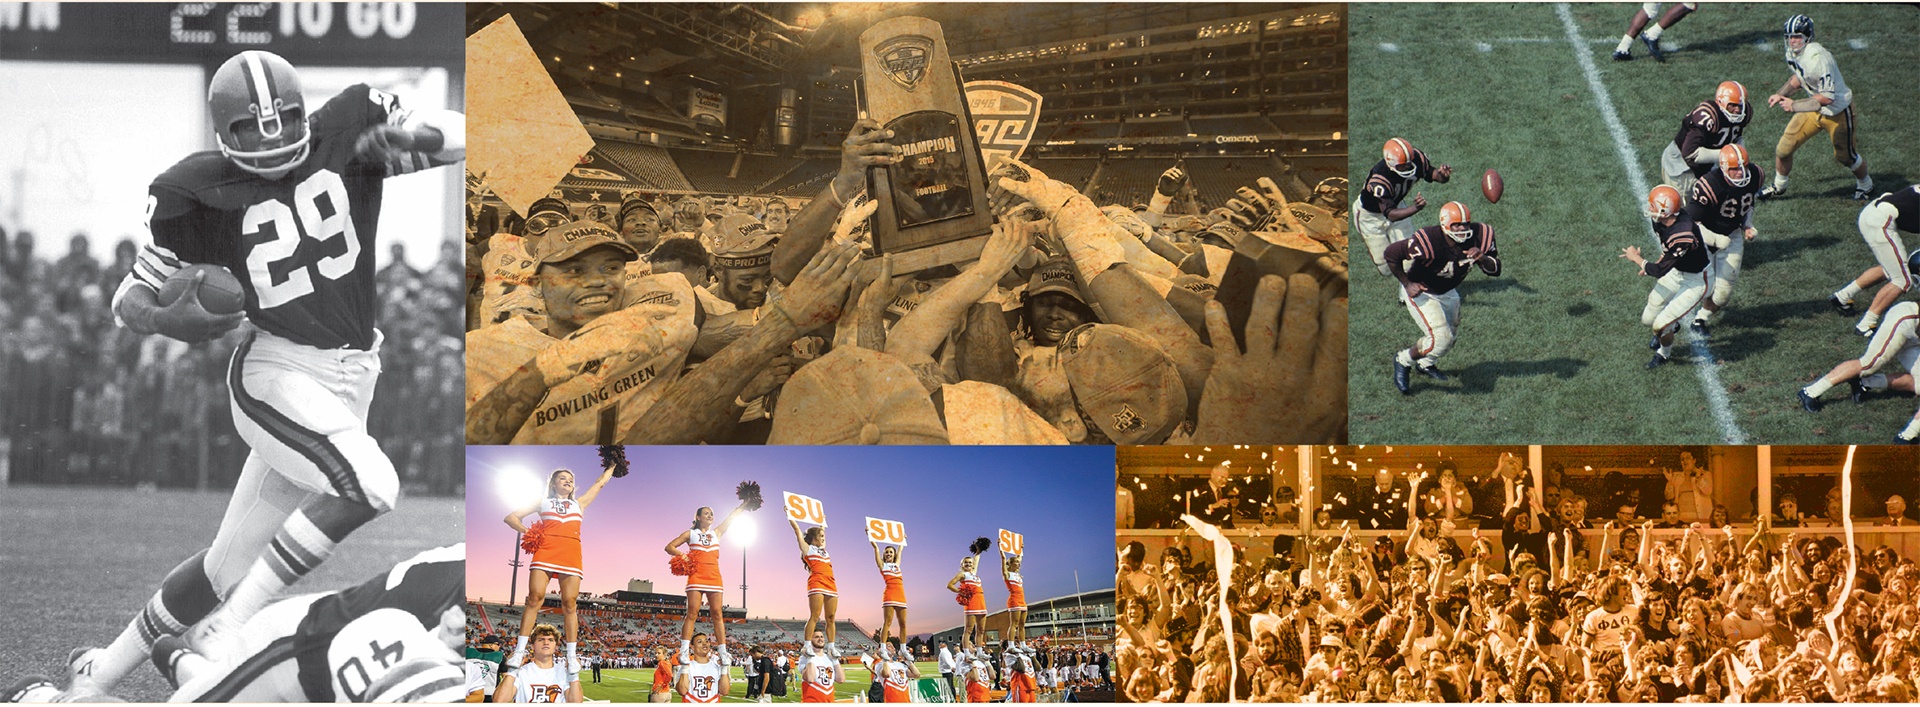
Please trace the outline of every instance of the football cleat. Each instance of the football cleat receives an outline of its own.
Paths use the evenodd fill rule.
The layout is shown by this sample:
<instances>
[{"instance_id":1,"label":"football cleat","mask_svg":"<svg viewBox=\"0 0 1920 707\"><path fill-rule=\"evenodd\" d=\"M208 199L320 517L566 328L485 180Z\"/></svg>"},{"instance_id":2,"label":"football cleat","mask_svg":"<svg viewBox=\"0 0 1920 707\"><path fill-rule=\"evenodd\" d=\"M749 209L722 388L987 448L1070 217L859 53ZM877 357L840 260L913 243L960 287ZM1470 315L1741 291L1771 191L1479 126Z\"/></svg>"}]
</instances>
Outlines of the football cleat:
<instances>
[{"instance_id":1,"label":"football cleat","mask_svg":"<svg viewBox=\"0 0 1920 707\"><path fill-rule=\"evenodd\" d=\"M1410 389L1411 385L1410 378L1411 367L1400 363L1396 359L1394 362L1393 381L1395 386L1403 395L1410 394Z\"/></svg>"},{"instance_id":2,"label":"football cleat","mask_svg":"<svg viewBox=\"0 0 1920 707\"><path fill-rule=\"evenodd\" d=\"M151 659L156 669L177 689L179 684L176 668L180 658L192 652L183 639L177 636L161 636L154 644L151 650Z\"/></svg>"},{"instance_id":3,"label":"football cleat","mask_svg":"<svg viewBox=\"0 0 1920 707\"><path fill-rule=\"evenodd\" d=\"M49 702L62 695L58 687L47 676L31 675L22 678L0 692L0 702L13 703L38 703Z\"/></svg>"},{"instance_id":4,"label":"football cleat","mask_svg":"<svg viewBox=\"0 0 1920 707\"><path fill-rule=\"evenodd\" d=\"M1613 60L1618 61L1629 61L1633 58L1629 51L1622 50L1613 52L1612 55Z\"/></svg>"},{"instance_id":5,"label":"football cleat","mask_svg":"<svg viewBox=\"0 0 1920 707\"><path fill-rule=\"evenodd\" d=\"M1706 320L1696 319L1691 323L1690 328L1694 334L1704 339L1709 335L1709 328Z\"/></svg>"},{"instance_id":6,"label":"football cleat","mask_svg":"<svg viewBox=\"0 0 1920 707\"><path fill-rule=\"evenodd\" d=\"M1804 389L1797 389L1795 394L1800 405L1805 412L1816 413L1822 409L1822 404L1816 399L1806 393Z\"/></svg>"},{"instance_id":7,"label":"football cleat","mask_svg":"<svg viewBox=\"0 0 1920 707\"><path fill-rule=\"evenodd\" d=\"M1654 369L1671 362L1668 357L1655 353L1645 367L1648 369Z\"/></svg>"},{"instance_id":8,"label":"football cleat","mask_svg":"<svg viewBox=\"0 0 1920 707\"><path fill-rule=\"evenodd\" d=\"M1865 403L1866 389L1859 378L1855 377L1847 381L1850 391L1850 399L1857 405Z\"/></svg>"},{"instance_id":9,"label":"football cleat","mask_svg":"<svg viewBox=\"0 0 1920 707\"><path fill-rule=\"evenodd\" d=\"M1865 201L1873 198L1873 191L1871 185L1864 187L1857 187L1852 191L1851 199L1857 201Z\"/></svg>"},{"instance_id":10,"label":"football cleat","mask_svg":"<svg viewBox=\"0 0 1920 707\"><path fill-rule=\"evenodd\" d=\"M1421 365L1416 367L1419 372L1434 380L1443 382L1448 380L1447 376L1438 370L1436 366L1426 365Z\"/></svg>"},{"instance_id":11,"label":"football cleat","mask_svg":"<svg viewBox=\"0 0 1920 707\"><path fill-rule=\"evenodd\" d=\"M1730 184L1737 186L1745 186L1751 178L1748 152L1744 146L1735 143L1721 148L1718 165Z\"/></svg>"},{"instance_id":12,"label":"football cleat","mask_svg":"<svg viewBox=\"0 0 1920 707\"><path fill-rule=\"evenodd\" d=\"M1855 330L1858 335L1869 338L1873 336L1877 331L1877 325L1870 328L1861 328L1856 326Z\"/></svg>"},{"instance_id":13,"label":"football cleat","mask_svg":"<svg viewBox=\"0 0 1920 707\"><path fill-rule=\"evenodd\" d=\"M1402 178L1411 178L1416 175L1418 168L1414 160L1415 150L1406 139L1396 137L1389 140L1383 147L1383 159L1387 167Z\"/></svg>"},{"instance_id":14,"label":"football cleat","mask_svg":"<svg viewBox=\"0 0 1920 707\"><path fill-rule=\"evenodd\" d=\"M1758 192L1757 197L1763 200L1777 198L1784 195L1786 189L1773 185L1769 185L1764 187Z\"/></svg>"},{"instance_id":15,"label":"football cleat","mask_svg":"<svg viewBox=\"0 0 1920 707\"><path fill-rule=\"evenodd\" d=\"M1893 439L1893 444L1900 445L1920 445L1920 438L1911 438L1900 435L1897 434Z\"/></svg>"},{"instance_id":16,"label":"football cleat","mask_svg":"<svg viewBox=\"0 0 1920 707\"><path fill-rule=\"evenodd\" d=\"M1658 39L1648 37L1643 34L1641 38L1642 42L1647 48L1651 56L1657 61L1665 63L1665 54L1660 48Z\"/></svg>"},{"instance_id":17,"label":"football cleat","mask_svg":"<svg viewBox=\"0 0 1920 707\"><path fill-rule=\"evenodd\" d=\"M1652 335L1648 347L1651 350L1657 350L1660 345L1660 335L1657 333Z\"/></svg>"},{"instance_id":18,"label":"football cleat","mask_svg":"<svg viewBox=\"0 0 1920 707\"><path fill-rule=\"evenodd\" d=\"M75 692L99 692L94 677L95 666L94 662L104 650L96 647L81 647L70 651L67 662L68 687Z\"/></svg>"},{"instance_id":19,"label":"football cleat","mask_svg":"<svg viewBox=\"0 0 1920 707\"><path fill-rule=\"evenodd\" d=\"M277 179L300 165L308 157L311 137L299 77L291 64L276 54L258 50L246 50L228 59L214 72L208 91L208 103L217 142L222 153L240 169L271 179Z\"/></svg>"},{"instance_id":20,"label":"football cleat","mask_svg":"<svg viewBox=\"0 0 1920 707\"><path fill-rule=\"evenodd\" d=\"M1856 313L1857 309L1854 303L1850 301L1840 299L1838 295L1830 295L1828 302L1837 313L1846 316L1850 316Z\"/></svg>"}]
</instances>

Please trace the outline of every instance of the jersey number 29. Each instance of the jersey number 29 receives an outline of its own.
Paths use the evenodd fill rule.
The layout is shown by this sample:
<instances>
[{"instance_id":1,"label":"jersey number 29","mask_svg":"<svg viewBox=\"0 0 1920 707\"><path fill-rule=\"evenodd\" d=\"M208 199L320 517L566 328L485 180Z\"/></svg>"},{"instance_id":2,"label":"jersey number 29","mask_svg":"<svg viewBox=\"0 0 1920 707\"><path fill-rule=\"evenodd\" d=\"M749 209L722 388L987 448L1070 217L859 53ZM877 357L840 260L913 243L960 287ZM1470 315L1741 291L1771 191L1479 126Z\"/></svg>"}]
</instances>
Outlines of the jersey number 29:
<instances>
[{"instance_id":1,"label":"jersey number 29","mask_svg":"<svg viewBox=\"0 0 1920 707\"><path fill-rule=\"evenodd\" d=\"M331 170L319 170L294 187L294 204L291 208L277 198L255 204L247 210L242 221L242 236L258 235L264 225L271 225L273 238L254 246L247 256L247 269L262 310L276 307L314 292L313 271L330 280L336 280L352 272L359 256L360 246L348 208L347 191L341 177ZM283 280L276 281L272 271L273 265L294 257L303 238L325 243L339 236L345 237L345 248L340 252L321 259L312 265L295 268L287 272ZM319 199L324 196L333 213L322 217Z\"/></svg>"}]
</instances>

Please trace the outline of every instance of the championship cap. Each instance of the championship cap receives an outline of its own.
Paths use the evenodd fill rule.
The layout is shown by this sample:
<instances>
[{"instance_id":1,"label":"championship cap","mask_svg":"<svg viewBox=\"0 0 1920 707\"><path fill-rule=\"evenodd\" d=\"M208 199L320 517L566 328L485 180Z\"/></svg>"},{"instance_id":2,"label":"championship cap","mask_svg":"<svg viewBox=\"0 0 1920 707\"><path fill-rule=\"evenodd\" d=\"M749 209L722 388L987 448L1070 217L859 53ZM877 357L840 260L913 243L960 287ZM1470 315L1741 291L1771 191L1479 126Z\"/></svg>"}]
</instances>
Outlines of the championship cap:
<instances>
[{"instance_id":1,"label":"championship cap","mask_svg":"<svg viewBox=\"0 0 1920 707\"><path fill-rule=\"evenodd\" d=\"M1067 333L1058 346L1060 360L1079 406L1116 445L1161 444L1185 418L1187 391L1171 358L1147 336L1128 327L1106 324L1085 324Z\"/></svg>"},{"instance_id":2,"label":"championship cap","mask_svg":"<svg viewBox=\"0 0 1920 707\"><path fill-rule=\"evenodd\" d=\"M894 357L864 348L842 347L796 370L781 391L767 444L860 444L919 445L948 443L947 433L926 390L912 369Z\"/></svg>"},{"instance_id":3,"label":"championship cap","mask_svg":"<svg viewBox=\"0 0 1920 707\"><path fill-rule=\"evenodd\" d=\"M555 264L571 259L592 248L602 246L610 246L620 251L624 260L633 261L639 258L638 252L607 226L595 221L577 220L555 227L539 240L527 242L535 260L544 264Z\"/></svg>"},{"instance_id":4,"label":"championship cap","mask_svg":"<svg viewBox=\"0 0 1920 707\"><path fill-rule=\"evenodd\" d=\"M549 196L536 200L529 208L525 218L531 219L544 213L554 213L571 220L572 215L568 206L565 202L557 198Z\"/></svg>"},{"instance_id":5,"label":"championship cap","mask_svg":"<svg viewBox=\"0 0 1920 707\"><path fill-rule=\"evenodd\" d=\"M1030 275L1026 292L1031 297L1050 292L1058 292L1068 294L1083 305L1087 304L1088 298L1083 292L1076 269L1070 259L1063 257L1056 257L1044 263Z\"/></svg>"},{"instance_id":6,"label":"championship cap","mask_svg":"<svg viewBox=\"0 0 1920 707\"><path fill-rule=\"evenodd\" d=\"M658 218L659 214L653 204L636 193L625 198L620 205L617 214L616 221L622 221L628 216L629 212L644 210Z\"/></svg>"},{"instance_id":7,"label":"championship cap","mask_svg":"<svg viewBox=\"0 0 1920 707\"><path fill-rule=\"evenodd\" d=\"M714 234L712 256L716 267L727 268L759 267L769 265L777 235L771 232L757 219L749 215L736 213L722 217L713 227Z\"/></svg>"}]
</instances>

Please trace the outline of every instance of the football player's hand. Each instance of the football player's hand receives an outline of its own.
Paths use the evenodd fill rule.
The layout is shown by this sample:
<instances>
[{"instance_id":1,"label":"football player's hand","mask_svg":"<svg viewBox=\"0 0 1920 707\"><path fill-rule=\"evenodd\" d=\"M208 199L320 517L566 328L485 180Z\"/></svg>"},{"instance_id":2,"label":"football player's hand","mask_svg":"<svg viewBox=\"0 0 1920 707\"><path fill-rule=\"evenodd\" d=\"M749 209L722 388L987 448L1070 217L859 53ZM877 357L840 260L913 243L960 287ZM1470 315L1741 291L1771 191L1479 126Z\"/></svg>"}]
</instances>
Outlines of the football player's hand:
<instances>
[{"instance_id":1,"label":"football player's hand","mask_svg":"<svg viewBox=\"0 0 1920 707\"><path fill-rule=\"evenodd\" d=\"M649 326L651 320L633 317L603 316L584 326L579 330L542 350L533 361L547 386L552 388L578 375L598 370L597 362L622 352L660 350L665 342L659 327Z\"/></svg>"},{"instance_id":2,"label":"football player's hand","mask_svg":"<svg viewBox=\"0 0 1920 707\"><path fill-rule=\"evenodd\" d=\"M1176 195L1178 191L1187 181L1187 176L1183 168L1176 166L1164 171L1159 178L1155 189L1160 195L1170 197Z\"/></svg>"},{"instance_id":3,"label":"football player's hand","mask_svg":"<svg viewBox=\"0 0 1920 707\"><path fill-rule=\"evenodd\" d=\"M765 397L784 384L790 377L794 369L793 356L789 350L775 357L769 365L749 381L739 396L741 400L750 401Z\"/></svg>"},{"instance_id":4,"label":"football player's hand","mask_svg":"<svg viewBox=\"0 0 1920 707\"><path fill-rule=\"evenodd\" d=\"M1424 286L1416 282L1405 282L1404 288L1409 298L1417 297L1425 292Z\"/></svg>"},{"instance_id":5,"label":"football player's hand","mask_svg":"<svg viewBox=\"0 0 1920 707\"><path fill-rule=\"evenodd\" d=\"M825 244L796 277L782 299L773 304L785 313L800 332L807 332L838 318L855 275L854 265L860 250L859 244L850 243L844 244Z\"/></svg>"},{"instance_id":6,"label":"football player's hand","mask_svg":"<svg viewBox=\"0 0 1920 707\"><path fill-rule=\"evenodd\" d=\"M189 343L197 343L217 338L237 327L245 317L242 313L218 314L207 311L199 301L199 290L206 274L203 270L194 272L192 285L170 304L161 306L154 311L153 321L154 329L164 336Z\"/></svg>"},{"instance_id":7,"label":"football player's hand","mask_svg":"<svg viewBox=\"0 0 1920 707\"><path fill-rule=\"evenodd\" d=\"M973 267L984 268L983 272L992 274L996 280L1007 272L1027 251L1032 241L1034 227L1031 222L997 222L991 225L991 234L977 262Z\"/></svg>"},{"instance_id":8,"label":"football player's hand","mask_svg":"<svg viewBox=\"0 0 1920 707\"><path fill-rule=\"evenodd\" d=\"M1751 242L1757 237L1757 230L1751 227L1746 227L1744 230L1744 236L1745 240Z\"/></svg>"},{"instance_id":9,"label":"football player's hand","mask_svg":"<svg viewBox=\"0 0 1920 707\"><path fill-rule=\"evenodd\" d=\"M1417 193L1413 198L1413 202L1416 212L1424 209L1428 203L1424 196Z\"/></svg>"},{"instance_id":10,"label":"football player's hand","mask_svg":"<svg viewBox=\"0 0 1920 707\"><path fill-rule=\"evenodd\" d=\"M1645 261L1640 250L1637 246L1628 246L1623 248L1620 257L1634 263L1637 266L1643 266Z\"/></svg>"},{"instance_id":11,"label":"football player's hand","mask_svg":"<svg viewBox=\"0 0 1920 707\"><path fill-rule=\"evenodd\" d=\"M1452 170L1450 166L1442 164L1435 167L1434 171L1435 181L1441 183L1446 183L1450 181Z\"/></svg>"},{"instance_id":12,"label":"football player's hand","mask_svg":"<svg viewBox=\"0 0 1920 707\"><path fill-rule=\"evenodd\" d=\"M1215 358L1202 395L1196 432L1213 442L1291 439L1312 443L1331 443L1341 438L1347 415L1347 309L1344 300L1324 301L1320 283L1311 275L1297 274L1287 279L1268 274L1258 282L1244 333L1246 349L1242 352L1221 303L1208 301L1204 314Z\"/></svg>"},{"instance_id":13,"label":"football player's hand","mask_svg":"<svg viewBox=\"0 0 1920 707\"><path fill-rule=\"evenodd\" d=\"M1035 174L1030 181L1020 181L1012 176L1004 176L996 181L999 188L1032 203L1036 207L1040 209L1044 216L1051 218L1069 201L1081 195L1076 189L1058 180L1046 179ZM1002 166L1013 166L1029 170L1032 169L1016 160L1007 159Z\"/></svg>"},{"instance_id":14,"label":"football player's hand","mask_svg":"<svg viewBox=\"0 0 1920 707\"><path fill-rule=\"evenodd\" d=\"M1037 220L1045 217L1038 208L1029 206L1025 198L1000 187L999 180L1003 177L1019 182L1028 182L1051 179L1033 166L1010 159L1000 160L988 173L986 181L988 189L990 210L1001 220Z\"/></svg>"},{"instance_id":15,"label":"football player's hand","mask_svg":"<svg viewBox=\"0 0 1920 707\"><path fill-rule=\"evenodd\" d=\"M895 164L901 161L900 148L886 141L894 137L894 131L883 129L878 122L868 118L860 118L854 124L842 144L842 160L840 169L833 181L843 199L851 199L851 193L865 183L866 168Z\"/></svg>"},{"instance_id":16,"label":"football player's hand","mask_svg":"<svg viewBox=\"0 0 1920 707\"><path fill-rule=\"evenodd\" d=\"M1773 94L1768 97L1767 104L1769 107L1776 106L1782 103L1791 102L1786 96L1779 94Z\"/></svg>"},{"instance_id":17,"label":"football player's hand","mask_svg":"<svg viewBox=\"0 0 1920 707\"><path fill-rule=\"evenodd\" d=\"M355 143L355 155L363 161L390 164L400 159L414 148L415 137L411 131L398 126L382 124L367 129L358 136Z\"/></svg>"}]
</instances>

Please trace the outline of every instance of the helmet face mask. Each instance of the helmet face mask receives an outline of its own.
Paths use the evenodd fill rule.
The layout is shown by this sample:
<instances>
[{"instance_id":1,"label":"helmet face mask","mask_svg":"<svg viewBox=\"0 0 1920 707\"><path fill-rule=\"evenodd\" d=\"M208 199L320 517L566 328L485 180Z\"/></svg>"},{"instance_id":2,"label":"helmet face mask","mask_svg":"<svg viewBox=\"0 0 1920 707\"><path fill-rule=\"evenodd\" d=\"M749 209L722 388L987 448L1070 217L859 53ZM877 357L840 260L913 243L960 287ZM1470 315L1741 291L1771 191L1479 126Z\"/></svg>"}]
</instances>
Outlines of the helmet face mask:
<instances>
[{"instance_id":1,"label":"helmet face mask","mask_svg":"<svg viewBox=\"0 0 1920 707\"><path fill-rule=\"evenodd\" d=\"M1473 235L1473 230L1469 224L1470 216L1466 207L1458 202L1448 202L1441 208L1440 223L1443 232L1456 243L1464 243Z\"/></svg>"},{"instance_id":2,"label":"helmet face mask","mask_svg":"<svg viewBox=\"0 0 1920 707\"><path fill-rule=\"evenodd\" d=\"M1413 159L1413 149L1408 141L1403 138L1396 137L1389 140L1383 148L1383 158L1388 167L1396 174L1403 178L1412 178L1417 174L1417 168Z\"/></svg>"},{"instance_id":3,"label":"helmet face mask","mask_svg":"<svg viewBox=\"0 0 1920 707\"><path fill-rule=\"evenodd\" d=\"M1715 93L1715 102L1723 113L1732 121L1737 122L1744 120L1748 113L1748 108L1744 86L1734 81L1726 81L1721 84Z\"/></svg>"},{"instance_id":4,"label":"helmet face mask","mask_svg":"<svg viewBox=\"0 0 1920 707\"><path fill-rule=\"evenodd\" d=\"M1751 173L1748 167L1748 155L1744 147L1736 144L1722 148L1719 164L1720 169L1726 176L1729 182L1736 186L1745 186L1751 178Z\"/></svg>"},{"instance_id":5,"label":"helmet face mask","mask_svg":"<svg viewBox=\"0 0 1920 707\"><path fill-rule=\"evenodd\" d=\"M214 74L209 86L208 105L221 150L237 167L272 180L283 176L304 162L310 151L310 132L298 77L291 65L276 55L264 51L248 50L228 59Z\"/></svg>"},{"instance_id":6,"label":"helmet face mask","mask_svg":"<svg viewBox=\"0 0 1920 707\"><path fill-rule=\"evenodd\" d=\"M1653 188L1648 195L1648 205L1647 216L1651 219L1664 222L1676 216L1680 209L1681 198L1678 190L1666 185L1660 185Z\"/></svg>"},{"instance_id":7,"label":"helmet face mask","mask_svg":"<svg viewBox=\"0 0 1920 707\"><path fill-rule=\"evenodd\" d=\"M1812 19L1805 15L1796 15L1789 18L1784 24L1783 32L1788 56L1793 57L1797 56L1814 37L1814 27Z\"/></svg>"}]
</instances>

